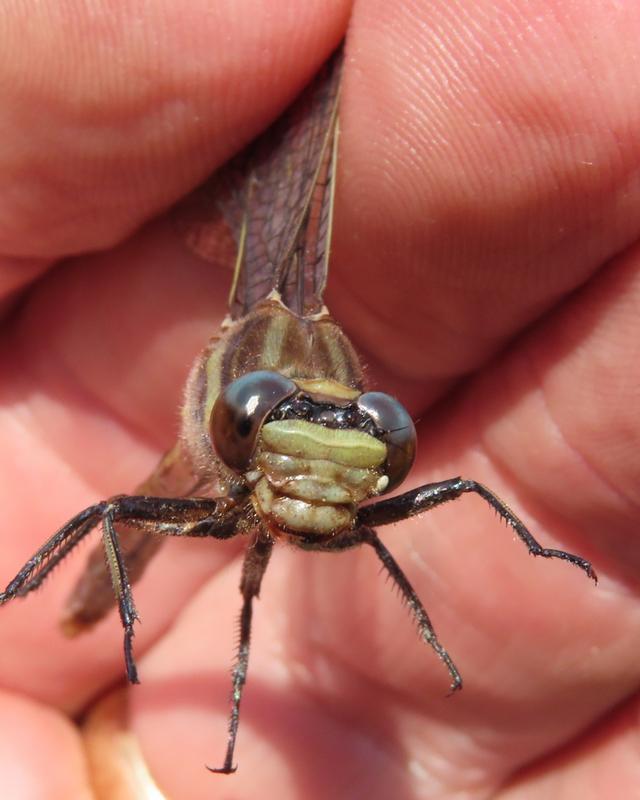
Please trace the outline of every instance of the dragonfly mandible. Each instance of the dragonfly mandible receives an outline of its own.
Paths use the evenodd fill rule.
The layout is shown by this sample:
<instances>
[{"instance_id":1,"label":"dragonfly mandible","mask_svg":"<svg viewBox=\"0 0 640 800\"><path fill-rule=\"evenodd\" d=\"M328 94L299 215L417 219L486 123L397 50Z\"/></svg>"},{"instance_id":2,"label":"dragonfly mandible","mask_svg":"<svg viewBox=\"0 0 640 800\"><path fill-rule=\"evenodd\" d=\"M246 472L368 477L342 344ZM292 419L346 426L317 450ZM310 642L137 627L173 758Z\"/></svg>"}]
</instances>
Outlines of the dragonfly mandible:
<instances>
[{"instance_id":1,"label":"dragonfly mandible","mask_svg":"<svg viewBox=\"0 0 640 800\"><path fill-rule=\"evenodd\" d=\"M362 502L397 489L409 472L415 456L416 434L412 419L397 400L381 392L367 390L360 362L353 346L322 303L327 275L337 151L337 116L342 60L340 48L296 101L268 131L184 203L176 212L177 223L186 229L191 246L205 256L210 217L222 215L237 240L237 256L227 320L196 359L187 382L179 440L132 495L117 496L86 508L60 528L26 563L0 596L0 605L37 589L54 568L96 527L102 527L102 543L94 550L65 610L62 627L71 635L89 628L117 605L124 631L124 652L128 681L139 682L132 646L137 613L131 589L165 536L228 538L240 535L247 539L240 587L242 603L238 657L232 674L232 702L227 749L223 764L212 772L233 773L240 705L248 668L252 610L275 543L280 540L306 550L337 553L363 544L372 548L413 614L421 637L447 666L453 692L463 686L459 671L438 639L423 604L374 529L423 512L471 492L483 498L515 532L532 555L565 560L596 579L591 563L574 554L541 546L509 507L484 485L457 476L362 506Z\"/></svg>"}]
</instances>

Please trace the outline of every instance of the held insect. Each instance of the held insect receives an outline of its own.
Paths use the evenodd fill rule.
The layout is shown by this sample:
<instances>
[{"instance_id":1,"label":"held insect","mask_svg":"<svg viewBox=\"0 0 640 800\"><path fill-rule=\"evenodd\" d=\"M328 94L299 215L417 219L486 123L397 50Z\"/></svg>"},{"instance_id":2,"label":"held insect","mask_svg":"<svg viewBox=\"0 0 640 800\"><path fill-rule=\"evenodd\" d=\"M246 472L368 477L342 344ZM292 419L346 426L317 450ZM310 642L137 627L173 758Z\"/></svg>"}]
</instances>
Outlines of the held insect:
<instances>
[{"instance_id":1,"label":"held insect","mask_svg":"<svg viewBox=\"0 0 640 800\"><path fill-rule=\"evenodd\" d=\"M103 543L95 550L67 605L62 625L71 635L89 628L117 605L124 630L124 651L128 681L139 682L131 645L137 616L131 589L165 536L229 538L240 534L248 539L240 586L242 604L238 658L234 668L228 744L223 765L212 772L233 773L241 697L247 674L253 599L258 595L274 544L280 539L308 551L338 552L364 544L371 547L404 597L417 623L420 637L436 652L449 671L452 692L462 687L461 675L437 637L420 599L374 529L421 513L470 492L481 496L515 532L532 555L565 560L596 579L590 563L577 555L542 547L518 518L493 492L475 481L455 477L364 506L360 503L396 489L408 474L415 456L416 432L409 414L392 396L366 389L361 366L353 347L325 307L322 300L327 273L336 155L337 107L342 55L339 50L307 89L272 128L193 196L177 214L193 249L200 252L209 214L222 212L237 240L238 252L229 305L230 316L195 361L187 382L179 440L132 496L118 496L85 509L56 532L22 568L0 596L0 605L35 590L79 542L100 525Z\"/></svg>"}]
</instances>

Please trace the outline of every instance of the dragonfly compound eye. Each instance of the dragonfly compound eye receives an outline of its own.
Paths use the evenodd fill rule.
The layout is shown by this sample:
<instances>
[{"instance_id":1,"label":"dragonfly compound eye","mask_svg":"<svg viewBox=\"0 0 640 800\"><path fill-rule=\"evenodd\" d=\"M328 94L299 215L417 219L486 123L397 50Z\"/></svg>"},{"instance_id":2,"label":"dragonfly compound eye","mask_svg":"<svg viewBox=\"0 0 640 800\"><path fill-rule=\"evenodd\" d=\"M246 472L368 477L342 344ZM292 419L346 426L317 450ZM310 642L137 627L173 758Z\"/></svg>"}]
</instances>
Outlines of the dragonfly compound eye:
<instances>
[{"instance_id":1,"label":"dragonfly compound eye","mask_svg":"<svg viewBox=\"0 0 640 800\"><path fill-rule=\"evenodd\" d=\"M387 457L384 468L390 484L385 488L386 493L401 484L410 470L415 458L416 446L416 433L414 423L405 408L394 398L384 393L378 392L368 392L361 395L357 401L358 407L369 415L382 434L377 436L387 445Z\"/></svg>"},{"instance_id":2,"label":"dragonfly compound eye","mask_svg":"<svg viewBox=\"0 0 640 800\"><path fill-rule=\"evenodd\" d=\"M214 404L210 420L210 436L216 452L225 465L237 473L242 473L248 469L256 446L258 434L265 419L276 406L297 391L295 383L282 375L271 371L253 371L232 382L221 391Z\"/></svg>"}]
</instances>

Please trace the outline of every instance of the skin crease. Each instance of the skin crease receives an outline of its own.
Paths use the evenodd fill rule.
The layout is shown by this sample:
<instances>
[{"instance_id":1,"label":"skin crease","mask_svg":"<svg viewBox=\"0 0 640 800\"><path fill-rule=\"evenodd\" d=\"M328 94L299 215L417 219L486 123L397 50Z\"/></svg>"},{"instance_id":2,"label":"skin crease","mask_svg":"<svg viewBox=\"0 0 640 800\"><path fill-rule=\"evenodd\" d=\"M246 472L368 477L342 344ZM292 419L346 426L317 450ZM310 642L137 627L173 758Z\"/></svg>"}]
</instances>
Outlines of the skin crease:
<instances>
[{"instance_id":1,"label":"skin crease","mask_svg":"<svg viewBox=\"0 0 640 800\"><path fill-rule=\"evenodd\" d=\"M175 3L158 1L140 13L134 4L90 4L9 5L1 20L0 81L9 88L0 133L0 277L5 309L0 340L2 586L56 527L86 504L135 486L173 439L181 388L191 360L223 318L230 273L190 256L161 212L267 125L308 80L349 25L329 306L364 355L373 387L396 394L418 421L419 459L404 488L459 474L483 481L514 507L544 545L569 549L592 560L600 577L597 588L569 565L533 559L480 500L472 497L381 532L413 584L465 679L464 692L446 699L447 673L421 642L370 552L326 556L276 548L255 611L253 647L236 757L240 770L230 778L209 775L201 765L222 763L243 542L170 542L134 594L142 619L134 642L143 684L130 691L129 720L157 784L172 798L277 796L281 798L517 798L634 796L639 782L637 689L640 682L638 383L640 276L639 84L636 57L640 12L634 4L552 3L347 2L261 3ZM115 615L87 636L68 643L55 627L62 603L83 562L82 553L59 570L42 592L0 611L0 728L0 765L21 763L29 780L12 798L82 797L88 781L65 715L76 715L123 675L121 633ZM74 791L51 775L77 775Z\"/></svg>"}]
</instances>

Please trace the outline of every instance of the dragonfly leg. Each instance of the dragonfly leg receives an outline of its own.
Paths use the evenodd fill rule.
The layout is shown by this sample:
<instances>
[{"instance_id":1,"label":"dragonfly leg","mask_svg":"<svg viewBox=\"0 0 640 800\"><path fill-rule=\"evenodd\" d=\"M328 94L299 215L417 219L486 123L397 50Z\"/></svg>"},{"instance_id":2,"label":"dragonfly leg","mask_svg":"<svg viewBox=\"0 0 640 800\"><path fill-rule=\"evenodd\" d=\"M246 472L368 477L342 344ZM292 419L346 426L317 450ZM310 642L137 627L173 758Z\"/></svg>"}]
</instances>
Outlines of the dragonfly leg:
<instances>
[{"instance_id":1,"label":"dragonfly leg","mask_svg":"<svg viewBox=\"0 0 640 800\"><path fill-rule=\"evenodd\" d=\"M0 606L16 597L21 597L38 588L55 567L71 552L82 539L101 523L103 528L103 542L112 592L115 596L125 633L124 651L128 679L133 683L138 683L137 673L132 653L133 626L138 617L133 601L126 565L126 556L123 552L115 525L120 522L148 533L162 535L229 538L235 535L238 520L243 508L227 498L164 498L144 496L118 496L85 509L64 525L30 558L0 595ZM88 626L94 620L93 610L90 596L87 608L71 609L64 622L65 630L70 633ZM100 611L105 603L98 603Z\"/></svg>"},{"instance_id":2,"label":"dragonfly leg","mask_svg":"<svg viewBox=\"0 0 640 800\"><path fill-rule=\"evenodd\" d=\"M306 549L313 549L325 552L338 552L362 544L368 544L373 548L385 569L400 592L410 610L418 628L421 639L432 648L445 665L451 678L450 694L462 688L462 677L448 653L439 641L429 617L420 599L402 570L391 554L374 531L367 527L363 526L355 530L348 532L313 547L310 540L306 540Z\"/></svg>"},{"instance_id":3,"label":"dragonfly leg","mask_svg":"<svg viewBox=\"0 0 640 800\"><path fill-rule=\"evenodd\" d=\"M114 528L112 511L107 510L103 517L103 542L113 589L118 605L119 613L124 632L124 652L127 677L130 683L135 684L139 683L138 675L132 650L132 644L134 633L134 623L139 620L133 601L131 590L124 561L116 532Z\"/></svg>"},{"instance_id":4,"label":"dragonfly leg","mask_svg":"<svg viewBox=\"0 0 640 800\"><path fill-rule=\"evenodd\" d=\"M224 539L235 535L237 522L244 505L243 498L232 500L225 498L168 498L140 495L115 497L110 502L116 524L127 528L118 530L123 559L130 584L134 583L141 577L150 558L160 546L162 536L210 537ZM114 595L109 570L105 567L104 548L100 547L91 552L85 570L76 584L63 612L62 627L66 635L74 636L93 626L109 612L114 604Z\"/></svg>"},{"instance_id":5,"label":"dragonfly leg","mask_svg":"<svg viewBox=\"0 0 640 800\"><path fill-rule=\"evenodd\" d=\"M597 576L590 562L580 556L561 550L542 547L514 512L498 497L485 486L475 481L457 477L445 481L428 484L400 495L362 508L359 512L357 522L369 526L378 526L393 523L430 509L445 502L457 499L464 493L475 493L485 500L514 531L527 547L531 555L547 558L556 558L570 563L582 569L588 576L597 582Z\"/></svg>"},{"instance_id":6,"label":"dragonfly leg","mask_svg":"<svg viewBox=\"0 0 640 800\"><path fill-rule=\"evenodd\" d=\"M239 714L243 688L246 682L250 647L253 599L259 595L261 584L273 547L272 540L258 534L247 550L244 561L240 588L243 600L240 618L240 636L237 657L232 676L231 711L229 721L229 732L227 748L223 766L219 768L206 767L210 772L225 774L236 772L237 766L233 766L233 759L239 723Z\"/></svg>"},{"instance_id":7,"label":"dragonfly leg","mask_svg":"<svg viewBox=\"0 0 640 800\"><path fill-rule=\"evenodd\" d=\"M139 618L133 600L125 562L114 525L117 518L132 526L138 526L152 534L183 536L213 536L217 538L227 538L235 534L237 515L235 507L232 503L227 504L225 499L213 500L206 498L160 498L141 496L121 496L110 501L103 515L103 540L113 591L117 601L120 617L124 630L124 654L128 680L132 683L139 683L132 647L134 632L134 624Z\"/></svg>"},{"instance_id":8,"label":"dragonfly leg","mask_svg":"<svg viewBox=\"0 0 640 800\"><path fill-rule=\"evenodd\" d=\"M0 594L0 606L16 597L22 597L39 587L47 576L60 561L88 534L99 524L107 504L103 502L87 508L74 517L53 535L23 566L14 578Z\"/></svg>"}]
</instances>

